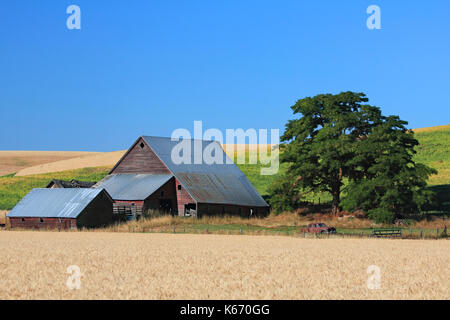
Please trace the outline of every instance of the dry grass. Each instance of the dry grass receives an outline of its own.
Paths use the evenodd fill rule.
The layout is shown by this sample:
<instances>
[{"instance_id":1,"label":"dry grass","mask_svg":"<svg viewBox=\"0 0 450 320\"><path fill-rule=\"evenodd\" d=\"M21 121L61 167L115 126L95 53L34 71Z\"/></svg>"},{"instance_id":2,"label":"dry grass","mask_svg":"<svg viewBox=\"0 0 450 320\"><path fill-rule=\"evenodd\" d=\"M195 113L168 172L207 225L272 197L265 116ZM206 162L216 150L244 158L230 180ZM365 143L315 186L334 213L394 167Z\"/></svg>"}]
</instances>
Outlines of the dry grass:
<instances>
[{"instance_id":1,"label":"dry grass","mask_svg":"<svg viewBox=\"0 0 450 320\"><path fill-rule=\"evenodd\" d=\"M425 132L439 131L446 130L450 129L450 124L446 125L443 125L431 127L420 128L414 129L412 130L416 133Z\"/></svg>"},{"instance_id":2,"label":"dry grass","mask_svg":"<svg viewBox=\"0 0 450 320\"><path fill-rule=\"evenodd\" d=\"M6 175L10 174L15 173L27 167L34 166L57 161L62 160L83 156L96 154L95 152L57 151L0 151L0 176Z\"/></svg>"},{"instance_id":3,"label":"dry grass","mask_svg":"<svg viewBox=\"0 0 450 320\"><path fill-rule=\"evenodd\" d=\"M292 227L298 229L311 223L315 223L322 222L340 229L364 229L369 228L392 227L392 225L380 225L366 218L356 218L352 216L345 216L340 218L327 214L318 214L303 216L296 214L287 212L278 215L272 214L265 218L248 219L235 216L227 216L223 217L213 216L204 216L201 218L195 218L173 217L169 215L126 222L126 223L112 225L103 229L97 229L92 231L109 232L142 232L163 230L170 230L170 227L199 225L208 226L221 226L234 225L246 227L256 226L266 228ZM438 217L431 219L412 223L411 227L436 230L436 228L443 229L444 224L449 224ZM251 229L246 229L245 234L252 234ZM259 234L257 230L254 234Z\"/></svg>"},{"instance_id":4,"label":"dry grass","mask_svg":"<svg viewBox=\"0 0 450 320\"><path fill-rule=\"evenodd\" d=\"M90 167L101 167L105 166L112 167L118 162L125 152L126 151L113 151L115 152L96 153L88 155L84 155L79 157L73 157L69 159L62 160L30 167L24 169L17 172L16 176L22 176L39 174L48 173L59 172L68 170L72 170Z\"/></svg>"},{"instance_id":5,"label":"dry grass","mask_svg":"<svg viewBox=\"0 0 450 320\"><path fill-rule=\"evenodd\" d=\"M0 260L0 299L449 299L450 259L450 242L443 241L329 239L325 240L303 239L287 237L149 234L95 233L84 232L62 233L1 231L0 236L1 253ZM69 265L78 265L82 273L80 290L68 290L65 284L69 275L66 271ZM365 284L369 276L366 271L371 264L381 267L381 290L369 290Z\"/></svg>"},{"instance_id":6,"label":"dry grass","mask_svg":"<svg viewBox=\"0 0 450 320\"><path fill-rule=\"evenodd\" d=\"M7 220L6 218L6 214L9 212L7 211L0 210L0 225L6 225Z\"/></svg>"}]
</instances>

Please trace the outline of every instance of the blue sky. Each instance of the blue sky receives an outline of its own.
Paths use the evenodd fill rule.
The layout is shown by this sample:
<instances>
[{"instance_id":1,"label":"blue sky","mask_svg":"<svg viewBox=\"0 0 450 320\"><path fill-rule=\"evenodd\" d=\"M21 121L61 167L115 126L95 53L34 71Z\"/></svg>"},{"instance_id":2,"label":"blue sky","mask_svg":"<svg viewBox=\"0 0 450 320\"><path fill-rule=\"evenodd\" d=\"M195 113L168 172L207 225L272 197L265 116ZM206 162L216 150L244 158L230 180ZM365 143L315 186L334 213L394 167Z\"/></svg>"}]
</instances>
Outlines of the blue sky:
<instances>
[{"instance_id":1,"label":"blue sky","mask_svg":"<svg viewBox=\"0 0 450 320\"><path fill-rule=\"evenodd\" d=\"M109 151L126 148L141 134L167 136L176 128L193 129L193 120L203 120L203 128L268 128L283 128L287 120L293 117L289 107L302 97L349 90L366 92L372 104L380 106L385 114L396 114L409 122L411 128L450 124L450 0L420 1L194 1L80 1L9 1L0 2L0 150L68 150ZM81 9L81 30L68 30L66 26L66 7L76 3ZM371 3L381 7L381 30L369 30L366 26L366 9Z\"/></svg>"}]
</instances>

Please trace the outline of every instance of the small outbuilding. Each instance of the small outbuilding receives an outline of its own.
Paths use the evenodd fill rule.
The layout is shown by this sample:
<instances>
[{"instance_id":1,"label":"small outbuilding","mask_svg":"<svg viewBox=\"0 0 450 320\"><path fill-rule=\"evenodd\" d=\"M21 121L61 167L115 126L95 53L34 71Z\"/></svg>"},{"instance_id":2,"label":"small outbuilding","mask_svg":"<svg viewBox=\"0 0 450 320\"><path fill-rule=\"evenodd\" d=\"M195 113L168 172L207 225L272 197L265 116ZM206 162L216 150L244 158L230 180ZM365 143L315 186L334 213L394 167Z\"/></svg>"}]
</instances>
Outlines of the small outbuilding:
<instances>
[{"instance_id":1,"label":"small outbuilding","mask_svg":"<svg viewBox=\"0 0 450 320\"><path fill-rule=\"evenodd\" d=\"M17 204L7 216L10 222L11 228L50 229L79 229L84 227L91 228L105 226L113 222L113 200L106 190L102 188L97 189L89 188L68 188L56 189L38 188L31 191Z\"/></svg>"},{"instance_id":2,"label":"small outbuilding","mask_svg":"<svg viewBox=\"0 0 450 320\"><path fill-rule=\"evenodd\" d=\"M74 179L70 181L60 180L53 179L46 187L47 188L91 188L92 186L96 184L96 182L91 182L79 181Z\"/></svg>"}]
</instances>

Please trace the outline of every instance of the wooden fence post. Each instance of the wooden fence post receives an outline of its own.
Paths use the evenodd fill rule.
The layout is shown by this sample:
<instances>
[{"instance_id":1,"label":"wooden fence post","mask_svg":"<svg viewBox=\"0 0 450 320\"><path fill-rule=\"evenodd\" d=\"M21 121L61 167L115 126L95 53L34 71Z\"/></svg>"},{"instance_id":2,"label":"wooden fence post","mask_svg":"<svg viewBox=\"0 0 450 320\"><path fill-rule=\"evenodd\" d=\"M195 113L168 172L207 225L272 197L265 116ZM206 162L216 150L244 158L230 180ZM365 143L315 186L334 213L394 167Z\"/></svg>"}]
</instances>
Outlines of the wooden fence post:
<instances>
[{"instance_id":1,"label":"wooden fence post","mask_svg":"<svg viewBox=\"0 0 450 320\"><path fill-rule=\"evenodd\" d=\"M420 229L420 236L421 240L423 236L423 231L424 230Z\"/></svg>"},{"instance_id":2,"label":"wooden fence post","mask_svg":"<svg viewBox=\"0 0 450 320\"><path fill-rule=\"evenodd\" d=\"M439 230L437 227L436 232L436 239L440 238L439 237Z\"/></svg>"}]
</instances>

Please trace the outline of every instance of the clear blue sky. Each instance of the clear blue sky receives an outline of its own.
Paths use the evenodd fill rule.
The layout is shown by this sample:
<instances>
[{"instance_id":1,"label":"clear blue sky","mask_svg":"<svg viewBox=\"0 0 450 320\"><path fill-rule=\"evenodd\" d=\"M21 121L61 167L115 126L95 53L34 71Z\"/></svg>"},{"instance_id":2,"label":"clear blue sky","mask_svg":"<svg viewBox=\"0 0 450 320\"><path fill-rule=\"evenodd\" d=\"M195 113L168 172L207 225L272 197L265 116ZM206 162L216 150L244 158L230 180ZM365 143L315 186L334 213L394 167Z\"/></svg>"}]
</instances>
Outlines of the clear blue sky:
<instances>
[{"instance_id":1,"label":"clear blue sky","mask_svg":"<svg viewBox=\"0 0 450 320\"><path fill-rule=\"evenodd\" d=\"M108 151L126 148L141 134L168 136L178 127L192 130L193 120L202 120L205 128L283 128L286 121L292 117L290 107L297 99L321 93L336 93L347 90L366 92L372 104L380 106L385 114L396 114L409 122L411 128L450 124L450 0L418 1L248 1L121 1L76 0L70 1L44 1L2 0L0 6L0 150L71 150ZM66 9L71 3L81 7L81 30L68 30L66 26ZM368 30L366 8L373 3L381 7L381 30Z\"/></svg>"}]
</instances>

